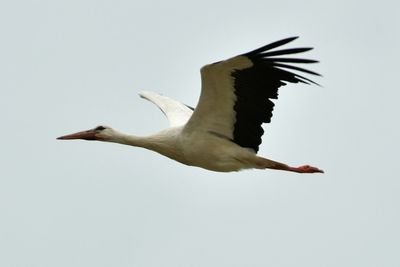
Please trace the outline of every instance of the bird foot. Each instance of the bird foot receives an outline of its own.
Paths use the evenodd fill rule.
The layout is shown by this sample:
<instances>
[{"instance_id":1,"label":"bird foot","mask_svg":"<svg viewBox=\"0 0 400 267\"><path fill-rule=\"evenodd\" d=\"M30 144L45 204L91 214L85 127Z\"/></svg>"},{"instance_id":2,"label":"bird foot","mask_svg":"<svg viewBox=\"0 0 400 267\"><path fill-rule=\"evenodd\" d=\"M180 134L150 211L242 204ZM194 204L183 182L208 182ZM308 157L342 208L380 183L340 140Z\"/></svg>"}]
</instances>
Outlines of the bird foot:
<instances>
[{"instance_id":1,"label":"bird foot","mask_svg":"<svg viewBox=\"0 0 400 267\"><path fill-rule=\"evenodd\" d=\"M308 165L303 165L305 166L293 167L289 167L289 171L290 171L301 173L324 173L324 171L315 167Z\"/></svg>"}]
</instances>

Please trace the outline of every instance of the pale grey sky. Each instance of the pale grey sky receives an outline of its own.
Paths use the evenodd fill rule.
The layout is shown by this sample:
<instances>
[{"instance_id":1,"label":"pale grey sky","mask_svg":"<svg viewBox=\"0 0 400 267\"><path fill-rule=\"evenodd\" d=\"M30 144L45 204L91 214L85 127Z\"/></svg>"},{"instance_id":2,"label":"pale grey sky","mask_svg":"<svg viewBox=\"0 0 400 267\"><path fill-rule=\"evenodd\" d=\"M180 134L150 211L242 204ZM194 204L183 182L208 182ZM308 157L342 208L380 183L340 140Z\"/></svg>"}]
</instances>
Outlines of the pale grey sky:
<instances>
[{"instance_id":1,"label":"pale grey sky","mask_svg":"<svg viewBox=\"0 0 400 267\"><path fill-rule=\"evenodd\" d=\"M398 11L400 7L396 1L196 1L102 1L76 0L68 1L23 0L0 2L0 112L1 116L0 187L0 266L9 267L131 266L152 267L248 266L345 267L400 266L400 214L400 184L397 172L400 129L398 120L400 92L397 83L400 40ZM149 151L120 145L95 142L60 142L55 137L104 123L122 131L148 135L168 125L158 108L136 96L140 90L154 90L192 105L196 104L200 88L200 66L251 50L270 42L294 35L301 36L292 46L315 46L307 56L322 61L311 68L325 76L318 81L324 87L292 85L281 88L272 123L267 124L260 155L295 165L312 164L325 169L325 175L305 175L267 170L221 174L179 164Z\"/></svg>"}]
</instances>

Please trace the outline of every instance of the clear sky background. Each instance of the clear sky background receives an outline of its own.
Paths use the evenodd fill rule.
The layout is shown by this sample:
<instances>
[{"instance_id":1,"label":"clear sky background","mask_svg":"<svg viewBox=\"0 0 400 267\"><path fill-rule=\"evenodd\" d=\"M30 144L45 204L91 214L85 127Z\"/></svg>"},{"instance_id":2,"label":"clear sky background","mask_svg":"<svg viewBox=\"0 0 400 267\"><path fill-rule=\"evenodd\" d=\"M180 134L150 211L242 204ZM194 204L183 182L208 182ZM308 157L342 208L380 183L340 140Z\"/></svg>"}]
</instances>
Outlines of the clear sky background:
<instances>
[{"instance_id":1,"label":"clear sky background","mask_svg":"<svg viewBox=\"0 0 400 267\"><path fill-rule=\"evenodd\" d=\"M400 7L397 1L227 1L124 1L72 0L68 1L23 0L0 2L0 111L1 117L0 162L0 267L41 267L136 266L195 267L284 266L309 267L400 266L400 185L398 171L400 92L398 81ZM266 126L260 155L293 165L312 164L325 170L326 174L307 175L267 170L253 170L234 173L217 173L182 165L149 151L115 144L79 141L57 141L57 136L106 124L122 131L143 135L155 132L167 126L167 121L156 107L136 96L140 90L153 90L192 105L196 105L200 90L200 66L257 48L269 42L296 35L301 36L291 46L312 46L316 49L307 53L307 57L322 60L310 68L325 75L315 80L324 86L291 85L281 88L272 123Z\"/></svg>"}]
</instances>

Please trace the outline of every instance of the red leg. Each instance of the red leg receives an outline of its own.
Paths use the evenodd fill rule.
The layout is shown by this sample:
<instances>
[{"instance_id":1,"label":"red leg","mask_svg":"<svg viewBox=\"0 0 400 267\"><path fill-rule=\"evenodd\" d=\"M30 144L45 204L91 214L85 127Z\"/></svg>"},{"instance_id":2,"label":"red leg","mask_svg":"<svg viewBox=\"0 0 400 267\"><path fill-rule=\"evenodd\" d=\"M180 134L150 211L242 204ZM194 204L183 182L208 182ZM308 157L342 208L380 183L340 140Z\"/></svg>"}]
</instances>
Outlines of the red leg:
<instances>
[{"instance_id":1,"label":"red leg","mask_svg":"<svg viewBox=\"0 0 400 267\"><path fill-rule=\"evenodd\" d=\"M324 171L315 167L307 165L303 165L305 166L295 167L288 167L287 171L291 171L301 173L324 173Z\"/></svg>"},{"instance_id":2,"label":"red leg","mask_svg":"<svg viewBox=\"0 0 400 267\"><path fill-rule=\"evenodd\" d=\"M282 163L268 159L257 156L255 161L257 164L257 168L262 169L268 168L271 169L281 170L294 172L301 173L324 173L324 171L315 167L307 165L296 167L292 167Z\"/></svg>"}]
</instances>

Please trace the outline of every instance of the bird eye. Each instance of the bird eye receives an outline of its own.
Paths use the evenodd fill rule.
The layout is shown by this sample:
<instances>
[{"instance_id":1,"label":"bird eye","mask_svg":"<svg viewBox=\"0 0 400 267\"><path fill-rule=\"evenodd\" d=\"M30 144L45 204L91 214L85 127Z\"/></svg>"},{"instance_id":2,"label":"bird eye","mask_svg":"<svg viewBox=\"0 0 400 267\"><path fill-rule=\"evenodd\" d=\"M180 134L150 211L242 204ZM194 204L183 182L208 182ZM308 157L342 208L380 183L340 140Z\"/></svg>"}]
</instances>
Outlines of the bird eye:
<instances>
[{"instance_id":1,"label":"bird eye","mask_svg":"<svg viewBox=\"0 0 400 267\"><path fill-rule=\"evenodd\" d=\"M107 128L103 126L99 126L95 128L95 131L101 131L106 129Z\"/></svg>"}]
</instances>

